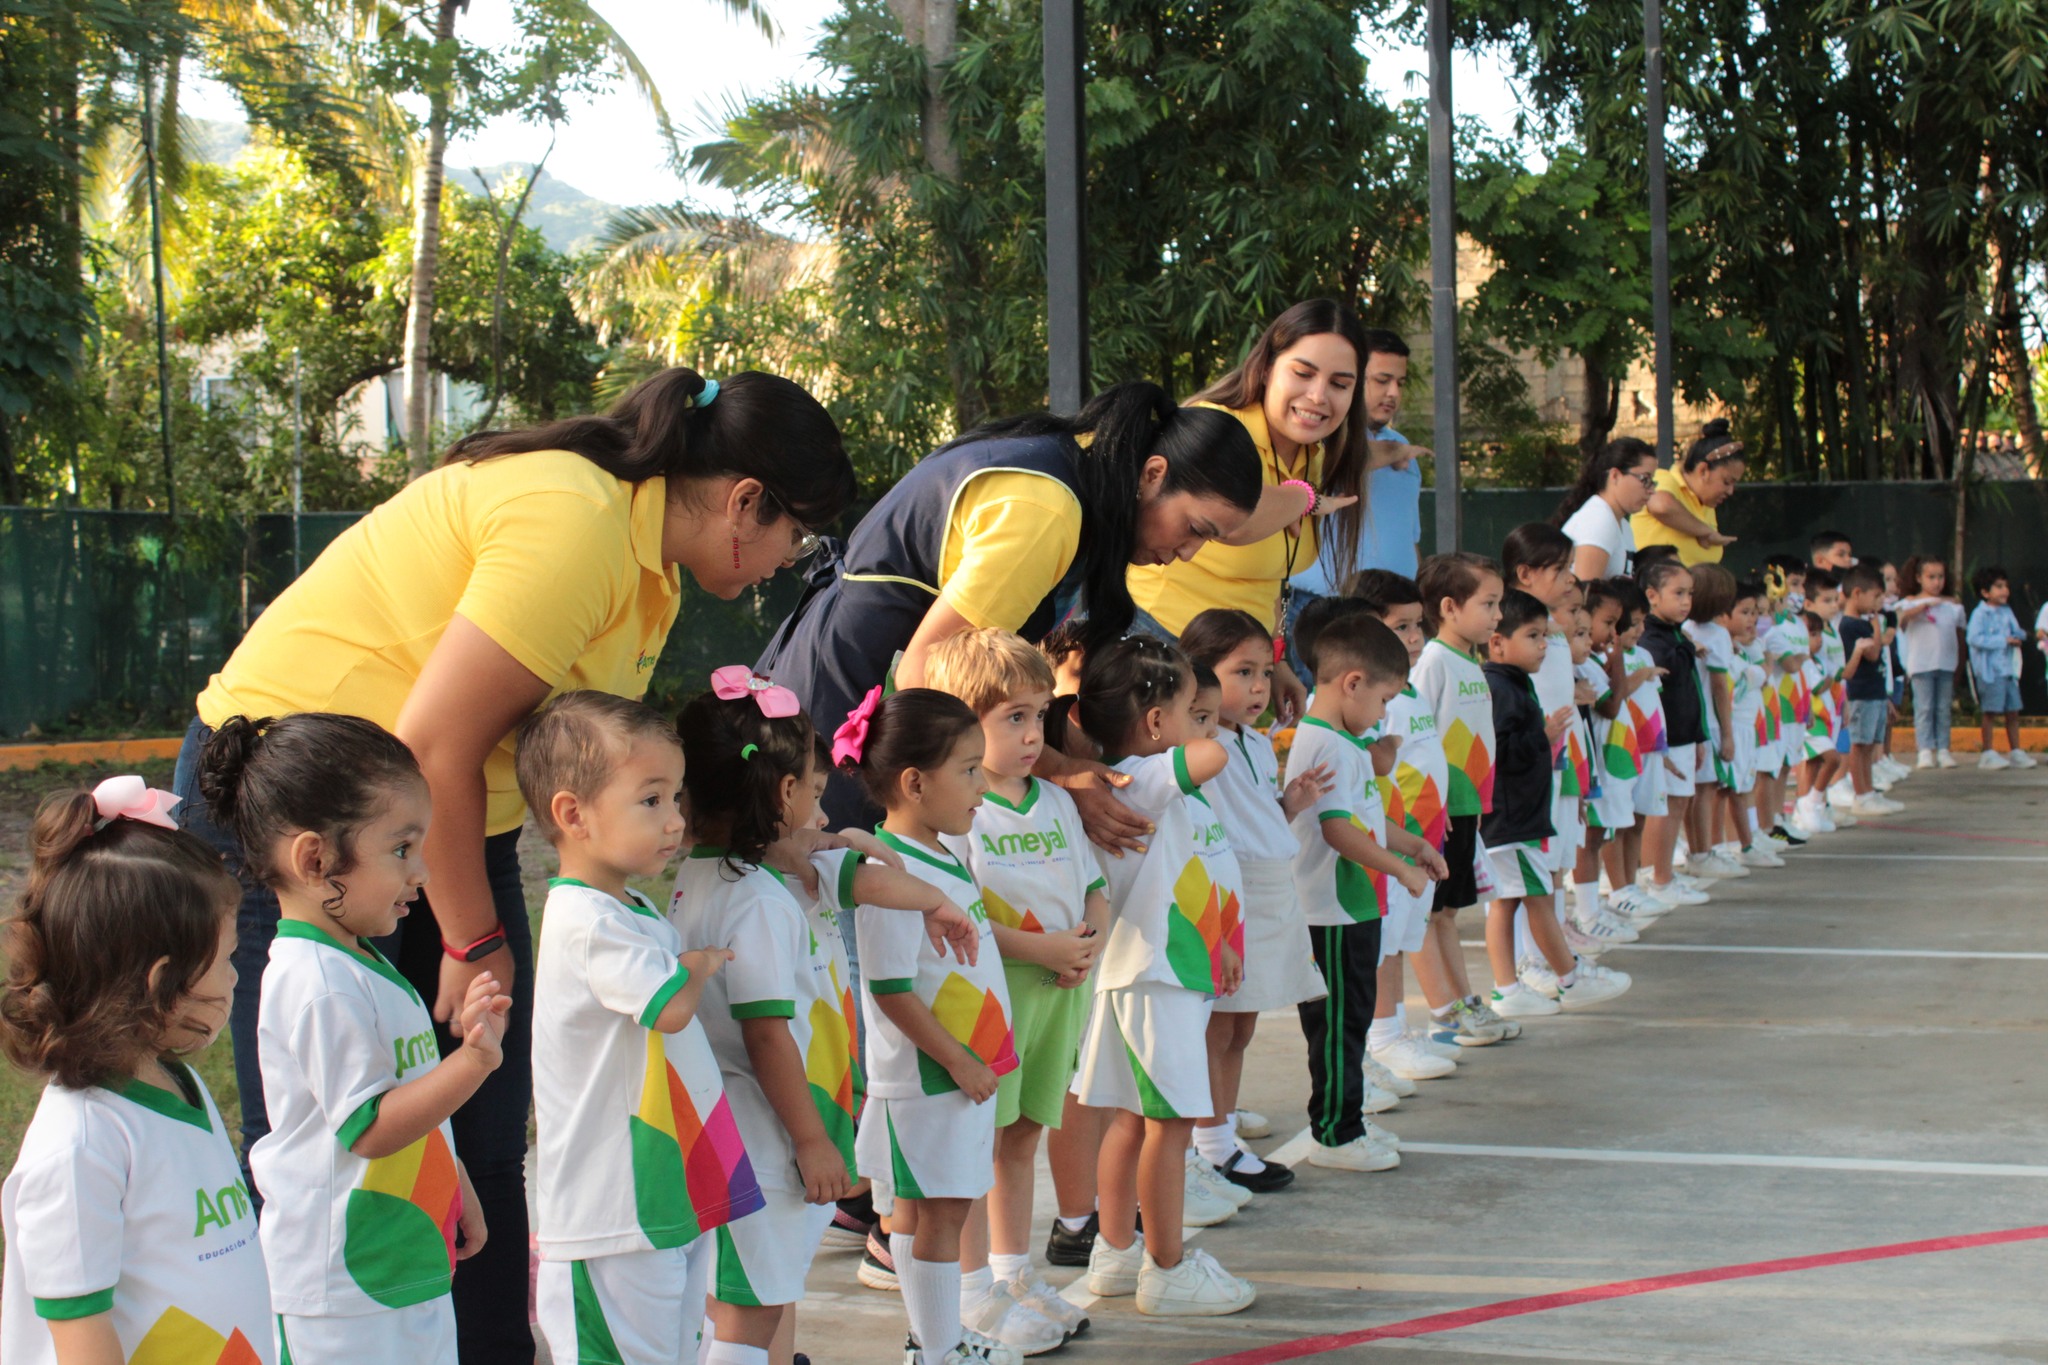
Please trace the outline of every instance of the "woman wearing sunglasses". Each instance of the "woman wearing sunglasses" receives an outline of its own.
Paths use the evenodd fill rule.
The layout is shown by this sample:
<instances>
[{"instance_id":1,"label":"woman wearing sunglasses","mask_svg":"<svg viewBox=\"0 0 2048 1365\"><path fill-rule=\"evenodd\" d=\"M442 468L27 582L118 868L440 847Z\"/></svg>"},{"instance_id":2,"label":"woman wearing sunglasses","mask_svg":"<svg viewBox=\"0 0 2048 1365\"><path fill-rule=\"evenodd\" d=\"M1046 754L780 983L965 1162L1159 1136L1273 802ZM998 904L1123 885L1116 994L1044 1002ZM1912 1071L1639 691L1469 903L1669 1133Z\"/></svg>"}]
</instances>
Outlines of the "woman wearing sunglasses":
<instances>
[{"instance_id":1,"label":"woman wearing sunglasses","mask_svg":"<svg viewBox=\"0 0 2048 1365\"><path fill-rule=\"evenodd\" d=\"M1655 450L1639 439L1624 437L1608 442L1589 460L1552 519L1575 544L1571 570L1582 584L1607 577L1632 575L1637 546L1629 519L1646 508L1653 495L1657 466Z\"/></svg>"},{"instance_id":2,"label":"woman wearing sunglasses","mask_svg":"<svg viewBox=\"0 0 2048 1365\"><path fill-rule=\"evenodd\" d=\"M314 709L366 716L409 744L429 784L434 819L424 840L432 893L382 947L445 1027L474 977L488 969L514 1000L501 1065L453 1119L455 1136L487 1223L488 1241L455 1278L459 1348L464 1360L531 1360L527 1302L528 1240L523 1170L531 1089L531 946L516 847L525 814L513 771L514 736L522 721L552 695L578 688L642 697L680 606L681 570L712 595L729 600L792 564L853 499L857 481L833 420L799 385L753 371L716 382L676 367L642 382L609 413L463 438L441 463L345 531L267 608L199 698L174 779L181 821L239 863L239 848L211 819L195 787L196 756L215 728L231 716L270 717ZM232 1025L246 1148L268 1130L255 1046L260 983L279 915L274 896L251 890L241 904Z\"/></svg>"},{"instance_id":3,"label":"woman wearing sunglasses","mask_svg":"<svg viewBox=\"0 0 2048 1365\"><path fill-rule=\"evenodd\" d=\"M1689 448L1679 469L1662 469L1655 473L1655 488L1644 510L1633 515L1632 527L1638 547L1672 545L1683 565L1720 562L1725 547L1737 539L1718 530L1718 509L1736 490L1747 466L1742 444L1733 438L1727 421L1717 419L1706 424L1700 439Z\"/></svg>"}]
</instances>

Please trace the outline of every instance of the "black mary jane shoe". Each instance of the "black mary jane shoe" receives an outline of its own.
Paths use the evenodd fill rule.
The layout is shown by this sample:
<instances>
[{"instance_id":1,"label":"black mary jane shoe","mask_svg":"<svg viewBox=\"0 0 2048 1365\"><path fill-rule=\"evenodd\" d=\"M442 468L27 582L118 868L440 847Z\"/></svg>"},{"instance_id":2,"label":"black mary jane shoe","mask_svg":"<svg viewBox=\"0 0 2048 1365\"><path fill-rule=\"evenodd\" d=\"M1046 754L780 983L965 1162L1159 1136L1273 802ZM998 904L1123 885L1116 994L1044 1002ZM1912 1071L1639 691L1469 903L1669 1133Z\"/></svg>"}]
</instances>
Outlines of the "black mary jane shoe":
<instances>
[{"instance_id":1,"label":"black mary jane shoe","mask_svg":"<svg viewBox=\"0 0 2048 1365\"><path fill-rule=\"evenodd\" d=\"M1257 1173L1249 1173L1239 1168L1247 1153L1236 1152L1221 1166L1217 1168L1225 1179L1236 1185L1256 1193L1267 1193L1285 1188L1295 1181L1295 1173L1290 1167L1267 1161Z\"/></svg>"}]
</instances>

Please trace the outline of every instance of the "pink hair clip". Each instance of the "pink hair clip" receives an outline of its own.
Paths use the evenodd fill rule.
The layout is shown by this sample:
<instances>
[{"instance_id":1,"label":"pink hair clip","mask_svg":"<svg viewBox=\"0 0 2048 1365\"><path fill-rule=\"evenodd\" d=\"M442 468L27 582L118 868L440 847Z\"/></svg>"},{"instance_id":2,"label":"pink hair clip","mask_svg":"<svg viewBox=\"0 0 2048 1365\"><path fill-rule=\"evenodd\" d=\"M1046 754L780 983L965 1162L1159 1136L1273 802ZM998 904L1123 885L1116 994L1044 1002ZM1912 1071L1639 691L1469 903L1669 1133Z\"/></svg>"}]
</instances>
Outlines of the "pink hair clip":
<instances>
[{"instance_id":1,"label":"pink hair clip","mask_svg":"<svg viewBox=\"0 0 2048 1365\"><path fill-rule=\"evenodd\" d=\"M169 813L182 799L170 792L148 787L140 775L126 775L106 779L95 786L92 795L99 818L95 823L95 832L102 830L115 819L130 819L172 830L179 828Z\"/></svg>"},{"instance_id":2,"label":"pink hair clip","mask_svg":"<svg viewBox=\"0 0 2048 1365\"><path fill-rule=\"evenodd\" d=\"M737 700L751 696L764 716L772 719L796 716L801 710L801 704L794 693L743 665L728 665L715 670L711 675L711 687L714 695L723 700Z\"/></svg>"},{"instance_id":3,"label":"pink hair clip","mask_svg":"<svg viewBox=\"0 0 2048 1365\"><path fill-rule=\"evenodd\" d=\"M856 764L862 760L872 718L883 698L883 688L878 685L871 689L859 705L850 714L834 734L832 756L835 767L850 761Z\"/></svg>"}]
</instances>

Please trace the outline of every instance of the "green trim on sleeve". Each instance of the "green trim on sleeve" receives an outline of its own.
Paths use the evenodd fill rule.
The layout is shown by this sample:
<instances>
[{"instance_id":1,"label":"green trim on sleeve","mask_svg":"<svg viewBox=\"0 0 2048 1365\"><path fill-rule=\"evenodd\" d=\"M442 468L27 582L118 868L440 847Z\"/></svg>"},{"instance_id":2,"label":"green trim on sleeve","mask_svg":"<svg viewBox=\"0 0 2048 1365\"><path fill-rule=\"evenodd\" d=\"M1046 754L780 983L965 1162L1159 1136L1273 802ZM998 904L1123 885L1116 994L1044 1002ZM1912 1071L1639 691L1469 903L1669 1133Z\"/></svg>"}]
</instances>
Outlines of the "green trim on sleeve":
<instances>
[{"instance_id":1,"label":"green trim on sleeve","mask_svg":"<svg viewBox=\"0 0 2048 1365\"><path fill-rule=\"evenodd\" d=\"M869 993L876 996L909 993L913 991L915 986L915 978L891 978L889 979L871 979L867 982Z\"/></svg>"},{"instance_id":2,"label":"green trim on sleeve","mask_svg":"<svg viewBox=\"0 0 2048 1365\"><path fill-rule=\"evenodd\" d=\"M1183 745L1173 751L1173 768L1176 782L1183 795L1190 796L1196 794L1200 786L1192 779L1187 766L1186 749Z\"/></svg>"},{"instance_id":3,"label":"green trim on sleeve","mask_svg":"<svg viewBox=\"0 0 2048 1365\"><path fill-rule=\"evenodd\" d=\"M114 1289L110 1288L79 1296L51 1299L33 1298L34 1311L40 1319L56 1321L70 1321L110 1312L113 1305Z\"/></svg>"},{"instance_id":4,"label":"green trim on sleeve","mask_svg":"<svg viewBox=\"0 0 2048 1365\"><path fill-rule=\"evenodd\" d=\"M352 1149L354 1143L358 1140L373 1126L378 1114L381 1100L388 1091L373 1096L365 1101L345 1119L337 1131L337 1140L344 1149Z\"/></svg>"},{"instance_id":5,"label":"green trim on sleeve","mask_svg":"<svg viewBox=\"0 0 2048 1365\"><path fill-rule=\"evenodd\" d=\"M642 1027L652 1029L665 1007L690 979L688 968L678 964L675 973L654 992L638 1017L638 1022Z\"/></svg>"},{"instance_id":6,"label":"green trim on sleeve","mask_svg":"<svg viewBox=\"0 0 2048 1365\"><path fill-rule=\"evenodd\" d=\"M858 874L863 860L857 855L850 854L840 860L840 865L837 881L837 894L838 902L841 907L852 907L858 904L855 888Z\"/></svg>"},{"instance_id":7,"label":"green trim on sleeve","mask_svg":"<svg viewBox=\"0 0 2048 1365\"><path fill-rule=\"evenodd\" d=\"M1105 878L1099 876L1090 882L1086 889L1086 893L1093 893L1099 891L1106 891L1107 885Z\"/></svg>"},{"instance_id":8,"label":"green trim on sleeve","mask_svg":"<svg viewBox=\"0 0 2048 1365\"><path fill-rule=\"evenodd\" d=\"M1323 821L1337 820L1350 821L1353 817L1353 813L1348 810L1332 810L1320 812L1319 819Z\"/></svg>"},{"instance_id":9,"label":"green trim on sleeve","mask_svg":"<svg viewBox=\"0 0 2048 1365\"><path fill-rule=\"evenodd\" d=\"M731 1016L737 1020L764 1018L794 1018L795 1005L793 1000L762 1000L742 1003L733 1003L730 1007Z\"/></svg>"}]
</instances>

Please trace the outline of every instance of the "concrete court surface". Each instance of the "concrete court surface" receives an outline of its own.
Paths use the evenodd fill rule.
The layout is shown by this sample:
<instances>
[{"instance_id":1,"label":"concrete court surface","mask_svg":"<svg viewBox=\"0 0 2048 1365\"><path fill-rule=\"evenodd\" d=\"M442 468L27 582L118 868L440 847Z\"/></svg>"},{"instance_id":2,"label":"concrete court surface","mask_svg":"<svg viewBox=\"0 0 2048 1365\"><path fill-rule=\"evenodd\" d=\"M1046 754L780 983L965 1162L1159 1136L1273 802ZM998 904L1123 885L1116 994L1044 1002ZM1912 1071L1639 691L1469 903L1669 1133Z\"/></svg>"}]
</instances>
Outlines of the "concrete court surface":
<instances>
[{"instance_id":1,"label":"concrete court surface","mask_svg":"<svg viewBox=\"0 0 2048 1365\"><path fill-rule=\"evenodd\" d=\"M1232 1319L1148 1320L1123 1299L1093 1304L1091 1331L1048 1360L1181 1365L1239 1353L1252 1360L1508 1362L2048 1362L2048 1239L2036 1238L1782 1271L1565 1306L1323 1352L1258 1349L1580 1288L1945 1238L2048 1226L2048 935L2041 928L2048 874L2048 774L1962 770L1919 773L1895 791L1906 812L1818 840L1781 869L1722 884L1711 905L1677 911L1603 961L1635 976L1630 994L1588 1012L1528 1022L1523 1039L1485 1049L1382 1119L1409 1144L1400 1170L1364 1176L1299 1167L1299 1180L1195 1241L1259 1287L1259 1303ZM821 1253L800 1318L800 1345L817 1365L875 1365L902 1360L901 1300L856 1285L853 1252ZM1290 1015L1262 1020L1243 1101L1274 1119L1276 1149L1301 1130L1306 1078L1299 1030ZM1038 1252L1049 1216L1042 1176ZM1484 978L1483 954L1469 950L1475 983Z\"/></svg>"}]
</instances>

